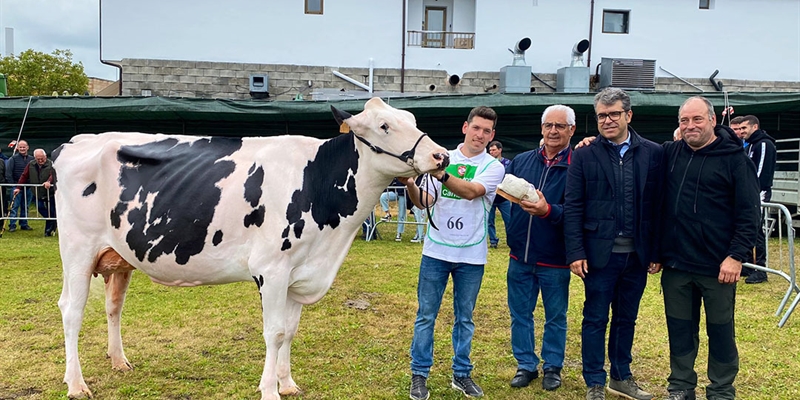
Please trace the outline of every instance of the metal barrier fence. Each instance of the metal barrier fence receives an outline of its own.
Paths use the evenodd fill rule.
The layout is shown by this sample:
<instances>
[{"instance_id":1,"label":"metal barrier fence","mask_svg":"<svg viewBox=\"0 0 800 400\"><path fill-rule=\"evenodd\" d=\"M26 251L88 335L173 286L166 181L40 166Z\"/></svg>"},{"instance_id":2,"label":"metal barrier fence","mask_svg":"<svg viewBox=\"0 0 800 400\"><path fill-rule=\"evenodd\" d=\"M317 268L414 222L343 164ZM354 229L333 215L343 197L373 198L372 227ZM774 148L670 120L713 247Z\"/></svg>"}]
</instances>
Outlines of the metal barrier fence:
<instances>
[{"instance_id":1,"label":"metal barrier fence","mask_svg":"<svg viewBox=\"0 0 800 400\"><path fill-rule=\"evenodd\" d=\"M406 213L406 217L404 221L397 220L393 219L377 218L375 214L375 210L374 208L368 220L364 222L365 226L365 240L368 241L372 240L377 237L380 237L377 230L378 226L383 223L392 224L396 224L411 225L415 226L420 225L427 225L427 221L423 217L423 221L409 220L408 217L408 209L404 210L398 210L398 214L402 212ZM406 186L388 186L384 193L391 191L402 191L402 195L398 193L398 196L406 196L406 201L410 201L406 195ZM393 200L398 203L399 208L399 200Z\"/></svg>"},{"instance_id":2,"label":"metal barrier fence","mask_svg":"<svg viewBox=\"0 0 800 400\"><path fill-rule=\"evenodd\" d=\"M11 205L14 200L13 190L21 186L21 190L17 196L21 199L27 199L29 195L30 202L26 204L27 208L23 205L21 215L17 215L12 219L41 220L54 220L58 219L49 215L42 215L39 211L37 204L38 195L39 191L46 191L45 199L48 203L52 201L49 190L43 188L42 184L15 184L5 183L0 185L0 206L2 206L2 210L0 213L0 221L10 220ZM30 213L30 205L34 205L34 214Z\"/></svg>"},{"instance_id":3,"label":"metal barrier fence","mask_svg":"<svg viewBox=\"0 0 800 400\"><path fill-rule=\"evenodd\" d=\"M777 326L782 328L800 301L800 286L798 286L795 263L794 241L795 237L791 214L784 205L776 203L761 203L761 209L764 217L763 233L766 237L766 266L762 266L751 263L743 263L744 266L780 276L786 280L789 284L785 294L774 316L782 316ZM776 263L770 260L770 244L768 239L776 228L778 232L778 259ZM786 307L793 293L795 296L788 308ZM784 232L786 236L786 249L784 249Z\"/></svg>"}]
</instances>

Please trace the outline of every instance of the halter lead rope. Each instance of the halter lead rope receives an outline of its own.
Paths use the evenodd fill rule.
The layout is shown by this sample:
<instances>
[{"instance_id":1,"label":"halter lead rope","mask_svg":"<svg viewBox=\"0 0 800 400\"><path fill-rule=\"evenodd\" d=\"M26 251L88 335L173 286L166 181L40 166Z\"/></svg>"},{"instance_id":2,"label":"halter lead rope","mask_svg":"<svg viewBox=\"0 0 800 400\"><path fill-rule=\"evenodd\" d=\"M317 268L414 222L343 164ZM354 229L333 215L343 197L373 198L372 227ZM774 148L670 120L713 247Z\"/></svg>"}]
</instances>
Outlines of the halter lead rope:
<instances>
[{"instance_id":1,"label":"halter lead rope","mask_svg":"<svg viewBox=\"0 0 800 400\"><path fill-rule=\"evenodd\" d=\"M378 154L386 154L390 156L394 157L400 160L410 166L414 167L414 163L413 158L415 154L416 148L422 139L428 135L427 133L423 133L417 140L414 145L411 149L406 151L399 155L385 150L378 146L373 145L369 141L354 133L353 133L355 137L366 145L374 152Z\"/></svg>"},{"instance_id":2,"label":"halter lead rope","mask_svg":"<svg viewBox=\"0 0 800 400\"><path fill-rule=\"evenodd\" d=\"M429 134L423 133L417 140L411 149L406 151L399 155L385 150L378 146L373 145L372 143L351 131L350 131L354 136L374 152L377 154L386 154L396 158L412 167L419 172L414 165L413 157L414 157L416 149L421 140ZM419 199L425 208L429 222L432 228L439 230L431 218L431 209L432 205L428 202L428 197L424 196L424 201L422 195L423 191L421 187L419 187ZM424 181L427 189L428 179L430 179L430 174L426 174ZM438 191L434 193L434 198L433 203L435 204L438 199ZM343 124L343 127L347 126Z\"/></svg>"}]
</instances>

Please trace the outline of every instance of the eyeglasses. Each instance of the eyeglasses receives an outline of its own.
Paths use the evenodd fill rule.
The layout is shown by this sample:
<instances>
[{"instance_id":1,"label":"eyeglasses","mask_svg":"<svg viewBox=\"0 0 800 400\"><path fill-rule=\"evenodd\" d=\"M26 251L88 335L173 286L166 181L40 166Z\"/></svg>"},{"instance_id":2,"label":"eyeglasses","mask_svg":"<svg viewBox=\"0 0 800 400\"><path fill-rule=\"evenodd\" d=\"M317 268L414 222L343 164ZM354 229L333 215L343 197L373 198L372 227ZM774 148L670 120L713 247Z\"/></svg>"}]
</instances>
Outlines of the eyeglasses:
<instances>
[{"instance_id":1,"label":"eyeglasses","mask_svg":"<svg viewBox=\"0 0 800 400\"><path fill-rule=\"evenodd\" d=\"M548 131L555 127L557 131L563 132L564 131L568 129L571 125L570 124L552 123L548 122L541 125L545 131Z\"/></svg>"},{"instance_id":2,"label":"eyeglasses","mask_svg":"<svg viewBox=\"0 0 800 400\"><path fill-rule=\"evenodd\" d=\"M595 116L598 122L603 122L607 119L610 119L610 121L615 121L619 120L621 116L626 112L624 111L612 111L614 112L596 114Z\"/></svg>"}]
</instances>

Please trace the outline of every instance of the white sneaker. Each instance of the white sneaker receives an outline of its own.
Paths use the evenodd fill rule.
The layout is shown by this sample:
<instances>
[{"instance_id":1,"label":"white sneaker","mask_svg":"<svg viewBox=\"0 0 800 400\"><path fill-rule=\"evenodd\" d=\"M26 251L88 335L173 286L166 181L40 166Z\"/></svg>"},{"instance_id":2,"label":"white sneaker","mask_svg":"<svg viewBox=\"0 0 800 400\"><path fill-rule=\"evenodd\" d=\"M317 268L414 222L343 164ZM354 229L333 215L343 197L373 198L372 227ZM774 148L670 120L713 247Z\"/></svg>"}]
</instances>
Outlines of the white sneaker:
<instances>
[{"instance_id":1,"label":"white sneaker","mask_svg":"<svg viewBox=\"0 0 800 400\"><path fill-rule=\"evenodd\" d=\"M423 241L423 239L417 236L413 236L415 237L409 242L414 243L419 243Z\"/></svg>"},{"instance_id":2,"label":"white sneaker","mask_svg":"<svg viewBox=\"0 0 800 400\"><path fill-rule=\"evenodd\" d=\"M398 233L395 238L396 243L397 242L401 242L401 234Z\"/></svg>"}]
</instances>

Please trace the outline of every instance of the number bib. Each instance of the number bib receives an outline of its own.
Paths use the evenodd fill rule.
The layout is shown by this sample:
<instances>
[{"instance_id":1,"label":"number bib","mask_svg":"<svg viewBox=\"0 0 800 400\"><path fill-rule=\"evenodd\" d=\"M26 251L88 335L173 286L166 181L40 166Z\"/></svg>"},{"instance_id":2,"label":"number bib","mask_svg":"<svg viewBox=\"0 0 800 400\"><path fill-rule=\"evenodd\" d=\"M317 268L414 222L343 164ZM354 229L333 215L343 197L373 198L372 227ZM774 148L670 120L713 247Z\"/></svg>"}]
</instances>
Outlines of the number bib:
<instances>
[{"instance_id":1,"label":"number bib","mask_svg":"<svg viewBox=\"0 0 800 400\"><path fill-rule=\"evenodd\" d=\"M461 199L441 196L438 200L431 215L431 219L438 229L428 229L428 238L438 244L453 247L468 247L483 243L487 233L487 223L486 219L488 210L485 204L483 196L472 201Z\"/></svg>"}]
</instances>

